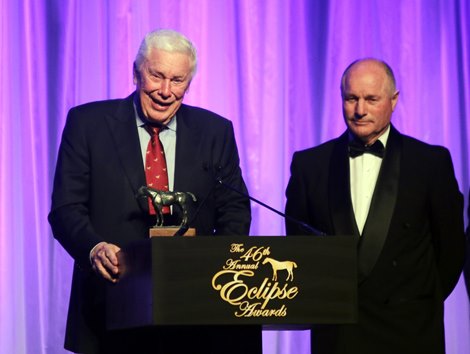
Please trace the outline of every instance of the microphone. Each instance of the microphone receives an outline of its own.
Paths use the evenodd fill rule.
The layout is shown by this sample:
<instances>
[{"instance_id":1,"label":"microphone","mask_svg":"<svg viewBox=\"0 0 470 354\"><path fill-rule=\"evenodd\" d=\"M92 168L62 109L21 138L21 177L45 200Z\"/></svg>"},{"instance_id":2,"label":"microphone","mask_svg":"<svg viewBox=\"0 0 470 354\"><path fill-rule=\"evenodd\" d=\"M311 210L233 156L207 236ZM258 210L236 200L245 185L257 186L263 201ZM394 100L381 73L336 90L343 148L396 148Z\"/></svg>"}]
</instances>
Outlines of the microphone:
<instances>
[{"instance_id":1,"label":"microphone","mask_svg":"<svg viewBox=\"0 0 470 354\"><path fill-rule=\"evenodd\" d=\"M253 197L248 194L241 191L229 184L225 183L219 175L215 177L216 182L224 187L233 191L247 198L252 201L273 212L279 215L285 219L299 226L305 231L312 235L319 236L325 236L325 233L309 225L281 212ZM215 167L220 171L222 167L219 165Z\"/></svg>"}]
</instances>

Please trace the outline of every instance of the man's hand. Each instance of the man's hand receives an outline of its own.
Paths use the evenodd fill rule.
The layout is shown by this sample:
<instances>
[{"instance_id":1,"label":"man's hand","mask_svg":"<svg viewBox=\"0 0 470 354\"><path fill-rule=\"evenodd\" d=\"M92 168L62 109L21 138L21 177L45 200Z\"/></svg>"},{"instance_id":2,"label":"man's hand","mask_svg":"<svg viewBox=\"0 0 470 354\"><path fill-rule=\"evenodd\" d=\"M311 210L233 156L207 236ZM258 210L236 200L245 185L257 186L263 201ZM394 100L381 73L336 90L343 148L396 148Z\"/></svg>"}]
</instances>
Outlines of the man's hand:
<instances>
[{"instance_id":1,"label":"man's hand","mask_svg":"<svg viewBox=\"0 0 470 354\"><path fill-rule=\"evenodd\" d=\"M95 246L91 252L90 257L91 262L93 270L98 274L104 278L114 283L118 282L119 268L118 260L116 255L121 249L116 245L104 242L101 242Z\"/></svg>"}]
</instances>

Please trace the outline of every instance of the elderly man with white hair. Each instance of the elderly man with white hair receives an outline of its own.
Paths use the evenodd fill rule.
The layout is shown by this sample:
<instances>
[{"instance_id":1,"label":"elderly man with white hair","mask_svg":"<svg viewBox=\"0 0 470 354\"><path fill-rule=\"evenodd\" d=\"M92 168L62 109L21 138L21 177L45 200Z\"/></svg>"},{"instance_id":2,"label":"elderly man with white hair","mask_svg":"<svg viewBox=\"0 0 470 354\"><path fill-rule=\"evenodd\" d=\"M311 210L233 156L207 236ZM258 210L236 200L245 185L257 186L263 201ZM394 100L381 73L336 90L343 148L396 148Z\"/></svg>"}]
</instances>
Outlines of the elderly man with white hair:
<instances>
[{"instance_id":1,"label":"elderly man with white hair","mask_svg":"<svg viewBox=\"0 0 470 354\"><path fill-rule=\"evenodd\" d=\"M158 30L145 35L133 65L133 73L136 91L127 98L94 102L75 107L69 111L61 142L56 170L49 220L55 237L73 258L75 262L65 342L65 349L82 353L261 353L261 331L259 327L187 328L167 328L109 333L105 328L105 282L117 282L121 271L116 254L123 247L134 241L147 238L149 228L155 224L155 211L152 203L135 197L140 186L146 185L159 190L192 192L198 201L188 207L190 224L200 236L225 235L248 235L251 219L250 200L216 182L215 175L238 190L246 192L246 187L242 177L232 123L228 120L207 110L182 104L197 68L196 51L191 42L180 33L170 30ZM169 208L163 210L167 224L173 224L181 217Z\"/></svg>"}]
</instances>

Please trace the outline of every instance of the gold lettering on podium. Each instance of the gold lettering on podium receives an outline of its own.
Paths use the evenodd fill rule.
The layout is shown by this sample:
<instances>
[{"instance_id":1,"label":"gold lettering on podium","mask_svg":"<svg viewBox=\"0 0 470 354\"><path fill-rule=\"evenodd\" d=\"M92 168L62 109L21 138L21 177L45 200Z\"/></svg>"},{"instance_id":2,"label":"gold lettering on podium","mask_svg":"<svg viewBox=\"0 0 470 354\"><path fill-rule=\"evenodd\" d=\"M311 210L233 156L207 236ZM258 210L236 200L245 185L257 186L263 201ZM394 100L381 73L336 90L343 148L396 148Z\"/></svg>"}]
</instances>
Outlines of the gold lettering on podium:
<instances>
[{"instance_id":1,"label":"gold lettering on podium","mask_svg":"<svg viewBox=\"0 0 470 354\"><path fill-rule=\"evenodd\" d=\"M271 247L253 246L245 251L244 244L231 244L229 252L233 254L239 254L238 258L228 258L225 263L212 279L212 286L214 290L218 291L221 299L235 307L234 316L239 317L287 317L288 301L294 299L299 293L299 288L293 285L294 277L294 271L297 267L296 262L289 260L279 261L271 257ZM288 274L286 279L278 281L278 271L284 271ZM268 273L272 276L259 276L255 275Z\"/></svg>"}]
</instances>

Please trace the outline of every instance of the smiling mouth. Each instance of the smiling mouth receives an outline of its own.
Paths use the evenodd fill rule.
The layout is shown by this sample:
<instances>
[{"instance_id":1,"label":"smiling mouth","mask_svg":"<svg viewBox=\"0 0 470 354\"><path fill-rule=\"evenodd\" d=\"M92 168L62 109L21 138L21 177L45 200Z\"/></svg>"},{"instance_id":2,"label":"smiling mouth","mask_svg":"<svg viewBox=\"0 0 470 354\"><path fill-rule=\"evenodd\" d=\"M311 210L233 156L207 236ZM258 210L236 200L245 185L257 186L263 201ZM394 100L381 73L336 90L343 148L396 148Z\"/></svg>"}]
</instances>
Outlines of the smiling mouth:
<instances>
[{"instance_id":1,"label":"smiling mouth","mask_svg":"<svg viewBox=\"0 0 470 354\"><path fill-rule=\"evenodd\" d=\"M150 101L151 101L153 107L158 110L165 110L169 107L170 107L173 102L167 102L169 103L162 102L158 100L152 99L154 98L150 97Z\"/></svg>"}]
</instances>

